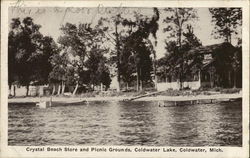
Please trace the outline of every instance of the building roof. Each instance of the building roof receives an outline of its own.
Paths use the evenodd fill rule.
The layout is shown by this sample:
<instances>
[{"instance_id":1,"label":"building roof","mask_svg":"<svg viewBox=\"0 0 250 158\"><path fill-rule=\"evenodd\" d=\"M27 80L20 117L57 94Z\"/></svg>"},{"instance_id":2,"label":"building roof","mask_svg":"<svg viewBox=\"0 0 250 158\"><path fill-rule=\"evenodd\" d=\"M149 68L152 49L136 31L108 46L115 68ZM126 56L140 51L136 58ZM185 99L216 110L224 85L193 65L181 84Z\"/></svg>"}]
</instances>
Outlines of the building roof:
<instances>
[{"instance_id":1,"label":"building roof","mask_svg":"<svg viewBox=\"0 0 250 158\"><path fill-rule=\"evenodd\" d=\"M227 60L232 57L232 56L237 49L231 44L227 42L223 42L225 43L216 44L205 46L200 46L192 49L185 53L184 54L184 58L187 59L188 62L186 63L185 67L189 69L193 72L195 72L201 69L205 69L211 66L213 62L219 61L223 63L224 61L225 63L224 59ZM171 72L171 69L168 69L172 66L170 65L164 65L166 66L161 66L157 68L157 72L162 72L165 68L166 70L165 71ZM179 65L177 61L175 66L174 64L174 68L176 68L180 67L180 63ZM176 59L172 59L170 55L168 58L164 59L165 60L178 60Z\"/></svg>"},{"instance_id":2,"label":"building roof","mask_svg":"<svg viewBox=\"0 0 250 158\"><path fill-rule=\"evenodd\" d=\"M186 55L189 56L191 56L201 54L210 54L218 52L225 52L225 50L229 50L234 51L235 47L231 44L227 42L223 42L225 43L216 44L205 46L201 46L194 48L189 51L188 51Z\"/></svg>"}]
</instances>

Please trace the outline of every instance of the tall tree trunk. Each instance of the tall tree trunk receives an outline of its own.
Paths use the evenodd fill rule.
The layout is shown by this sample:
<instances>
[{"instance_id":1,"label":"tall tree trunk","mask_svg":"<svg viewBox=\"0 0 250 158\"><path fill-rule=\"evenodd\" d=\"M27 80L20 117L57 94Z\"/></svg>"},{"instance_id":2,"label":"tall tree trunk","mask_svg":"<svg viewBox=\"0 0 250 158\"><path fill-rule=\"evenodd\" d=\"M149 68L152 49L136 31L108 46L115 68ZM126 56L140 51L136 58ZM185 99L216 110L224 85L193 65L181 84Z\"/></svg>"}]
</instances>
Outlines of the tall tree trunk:
<instances>
[{"instance_id":1,"label":"tall tree trunk","mask_svg":"<svg viewBox=\"0 0 250 158\"><path fill-rule=\"evenodd\" d=\"M100 87L101 89L101 93L103 90L103 83L101 83Z\"/></svg>"},{"instance_id":2,"label":"tall tree trunk","mask_svg":"<svg viewBox=\"0 0 250 158\"><path fill-rule=\"evenodd\" d=\"M144 90L143 89L143 82L144 81L140 80L140 91Z\"/></svg>"},{"instance_id":3,"label":"tall tree trunk","mask_svg":"<svg viewBox=\"0 0 250 158\"><path fill-rule=\"evenodd\" d=\"M232 72L228 71L228 85L230 89L231 87L231 73Z\"/></svg>"},{"instance_id":4,"label":"tall tree trunk","mask_svg":"<svg viewBox=\"0 0 250 158\"><path fill-rule=\"evenodd\" d=\"M181 51L182 48L182 22L179 21L179 17L178 19L179 23L179 28L178 32L179 36L178 38L179 44L179 53L183 53L181 52L182 50ZM179 78L180 77L179 79L180 83L180 89L183 89L183 66L184 62L183 58L183 54L181 55L182 57L181 63L180 67L181 65L181 70L180 74Z\"/></svg>"},{"instance_id":5,"label":"tall tree trunk","mask_svg":"<svg viewBox=\"0 0 250 158\"><path fill-rule=\"evenodd\" d=\"M118 30L117 26L118 24L116 21L115 25L115 29L116 43L117 57L117 81L118 83L117 92L120 92L121 85L120 82L120 44ZM117 22L119 20L117 16L117 20L116 18Z\"/></svg>"},{"instance_id":6,"label":"tall tree trunk","mask_svg":"<svg viewBox=\"0 0 250 158\"><path fill-rule=\"evenodd\" d=\"M117 70L117 81L118 83L117 88L117 92L120 92L121 87L120 78L120 72L121 71Z\"/></svg>"},{"instance_id":7,"label":"tall tree trunk","mask_svg":"<svg viewBox=\"0 0 250 158\"><path fill-rule=\"evenodd\" d=\"M26 85L26 96L30 95L29 94L29 85L30 84Z\"/></svg>"},{"instance_id":8,"label":"tall tree trunk","mask_svg":"<svg viewBox=\"0 0 250 158\"><path fill-rule=\"evenodd\" d=\"M126 84L126 90L130 89L129 88L128 81Z\"/></svg>"},{"instance_id":9,"label":"tall tree trunk","mask_svg":"<svg viewBox=\"0 0 250 158\"><path fill-rule=\"evenodd\" d=\"M198 81L200 85L201 88L202 86L201 82L202 84L201 77L201 70L199 70L198 73Z\"/></svg>"},{"instance_id":10,"label":"tall tree trunk","mask_svg":"<svg viewBox=\"0 0 250 158\"><path fill-rule=\"evenodd\" d=\"M139 74L138 67L136 65L137 78L137 91L139 91L139 83L140 85L139 78Z\"/></svg>"},{"instance_id":11,"label":"tall tree trunk","mask_svg":"<svg viewBox=\"0 0 250 158\"><path fill-rule=\"evenodd\" d=\"M232 87L236 88L236 70L234 68L234 86Z\"/></svg>"},{"instance_id":12,"label":"tall tree trunk","mask_svg":"<svg viewBox=\"0 0 250 158\"><path fill-rule=\"evenodd\" d=\"M182 79L182 72L180 72L179 77L180 86L180 90L184 89L183 88Z\"/></svg>"},{"instance_id":13,"label":"tall tree trunk","mask_svg":"<svg viewBox=\"0 0 250 158\"><path fill-rule=\"evenodd\" d=\"M181 68L179 76L180 85L180 89L183 89L183 62L184 64L183 53L182 55L181 54L182 58L180 65ZM179 38L179 53L182 53L181 50L182 46L181 39L182 38L181 35L182 31L180 28L179 33L180 33Z\"/></svg>"},{"instance_id":14,"label":"tall tree trunk","mask_svg":"<svg viewBox=\"0 0 250 158\"><path fill-rule=\"evenodd\" d=\"M55 91L55 84L53 84L52 95L54 95Z\"/></svg>"},{"instance_id":15,"label":"tall tree trunk","mask_svg":"<svg viewBox=\"0 0 250 158\"><path fill-rule=\"evenodd\" d=\"M140 78L140 91L142 91L143 87L143 83L141 77ZM141 67L140 70L140 76L142 76L141 71Z\"/></svg>"},{"instance_id":16,"label":"tall tree trunk","mask_svg":"<svg viewBox=\"0 0 250 158\"><path fill-rule=\"evenodd\" d=\"M58 88L57 95L60 95L61 88L61 84L59 84Z\"/></svg>"},{"instance_id":17,"label":"tall tree trunk","mask_svg":"<svg viewBox=\"0 0 250 158\"><path fill-rule=\"evenodd\" d=\"M62 81L62 90L61 94L64 94L65 88L65 83L66 82Z\"/></svg>"},{"instance_id":18,"label":"tall tree trunk","mask_svg":"<svg viewBox=\"0 0 250 158\"><path fill-rule=\"evenodd\" d=\"M213 84L212 81L213 83L212 78L212 74L213 73L209 72L210 78L210 87L213 88Z\"/></svg>"},{"instance_id":19,"label":"tall tree trunk","mask_svg":"<svg viewBox=\"0 0 250 158\"><path fill-rule=\"evenodd\" d=\"M79 84L77 83L73 92L73 95L75 95L77 91Z\"/></svg>"},{"instance_id":20,"label":"tall tree trunk","mask_svg":"<svg viewBox=\"0 0 250 158\"><path fill-rule=\"evenodd\" d=\"M157 89L157 84L158 80L157 82L157 76L156 71L157 73L156 61L156 57L154 55L154 75L155 79L154 77L155 85L155 89Z\"/></svg>"},{"instance_id":21,"label":"tall tree trunk","mask_svg":"<svg viewBox=\"0 0 250 158\"><path fill-rule=\"evenodd\" d=\"M15 98L16 94L16 85L13 85L13 95Z\"/></svg>"}]
</instances>

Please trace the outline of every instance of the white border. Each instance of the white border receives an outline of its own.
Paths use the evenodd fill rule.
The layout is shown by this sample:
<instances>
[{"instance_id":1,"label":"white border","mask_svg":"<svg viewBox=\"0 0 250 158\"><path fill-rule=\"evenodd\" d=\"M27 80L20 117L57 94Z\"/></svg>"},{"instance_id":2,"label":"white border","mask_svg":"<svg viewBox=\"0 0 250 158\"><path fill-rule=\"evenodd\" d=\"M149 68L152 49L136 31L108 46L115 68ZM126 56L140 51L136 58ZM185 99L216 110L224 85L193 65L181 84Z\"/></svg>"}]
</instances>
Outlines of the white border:
<instances>
[{"instance_id":1,"label":"white border","mask_svg":"<svg viewBox=\"0 0 250 158\"><path fill-rule=\"evenodd\" d=\"M11 146L7 146L7 141L8 117L7 108L8 110L7 101L8 90L7 75L7 50L8 28L8 7L13 5L13 1L2 1L1 4L1 70L1 153L0 157L52 157L50 156L57 157L222 157L233 157L231 158L240 157L249 157L249 87L249 2L247 1L175 1L105 1L53 1L25 1L25 7L38 7L36 6L52 7L56 6L57 7L96 7L100 4L106 7L113 7L122 5L124 7L161 7L243 7L243 31L242 35L243 43L243 93L243 118L243 147L219 147L225 151L222 153L152 153L118 153L114 152L98 153L90 153L92 152L84 153L79 153L63 152L59 153L39 152L32 153L28 152L24 152L26 147L17 146L15 147ZM208 147L203 147L208 150ZM132 149L135 147L129 147ZM81 146L78 146L79 149Z\"/></svg>"}]
</instances>

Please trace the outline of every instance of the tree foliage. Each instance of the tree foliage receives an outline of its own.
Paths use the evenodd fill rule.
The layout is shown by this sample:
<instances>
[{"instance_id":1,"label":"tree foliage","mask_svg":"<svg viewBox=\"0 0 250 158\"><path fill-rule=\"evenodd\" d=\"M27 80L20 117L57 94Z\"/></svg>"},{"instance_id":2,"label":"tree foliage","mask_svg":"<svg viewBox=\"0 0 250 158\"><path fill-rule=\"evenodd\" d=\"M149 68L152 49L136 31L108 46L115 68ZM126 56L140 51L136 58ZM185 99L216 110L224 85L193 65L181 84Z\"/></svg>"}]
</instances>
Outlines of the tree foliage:
<instances>
[{"instance_id":1,"label":"tree foliage","mask_svg":"<svg viewBox=\"0 0 250 158\"><path fill-rule=\"evenodd\" d=\"M193 8L168 8L164 9L167 14L164 20L164 24L165 22L167 25L164 29L164 31L168 33L168 36L170 39L173 38L177 40L179 46L181 47L182 41L183 32L184 28L187 28L187 25L190 25L190 23L197 19L197 11Z\"/></svg>"},{"instance_id":2,"label":"tree foliage","mask_svg":"<svg viewBox=\"0 0 250 158\"><path fill-rule=\"evenodd\" d=\"M135 21L125 19L122 24L126 27L128 27L127 32L127 36L124 37L124 41L123 50L121 55L122 67L121 66L122 72L121 70L122 77L125 82L130 83L133 78L133 73L137 71L137 80L141 80L141 84L144 82L151 82L151 72L153 69L151 54L155 59L156 57L155 51L152 43L149 39L150 34L156 39L156 34L158 28L159 12L157 8L153 8L153 13L152 17L143 16L143 15L135 12ZM155 39L155 44L157 43ZM139 81L136 82L139 83Z\"/></svg>"},{"instance_id":3,"label":"tree foliage","mask_svg":"<svg viewBox=\"0 0 250 158\"><path fill-rule=\"evenodd\" d=\"M109 72L105 68L105 72L99 72L102 70L98 67L102 62L106 62L105 61L104 55L110 51L103 45L105 39L104 38L104 29L100 29L100 23L93 27L89 24L81 24L77 25L69 23L67 23L61 27L61 30L63 35L59 37L58 41L61 46L62 54L65 54L67 57L66 61L66 65L62 68L66 76L65 81L69 84L75 84L76 86L75 92L79 84L81 85L86 84L90 86L92 85L96 86L102 83L108 87L110 82L101 80L105 77L105 80L109 77ZM102 64L103 68L107 67L103 64ZM61 69L55 70L57 71Z\"/></svg>"},{"instance_id":4,"label":"tree foliage","mask_svg":"<svg viewBox=\"0 0 250 158\"><path fill-rule=\"evenodd\" d=\"M187 25L185 26L188 28L184 29L188 31L182 33L184 34L183 35L182 45L181 49L176 41L168 41L170 42L165 41L166 45L165 50L166 48L167 54L163 58L159 60L159 65L161 73L161 78L167 78L169 75L169 80L175 79L179 79L180 75L181 72L183 76L183 80L188 77L188 74L191 74L201 69L202 65L203 56L199 54L191 55L187 53L190 50L194 48L200 47L202 45L201 41L197 38L193 31L193 29L191 25Z\"/></svg>"},{"instance_id":5,"label":"tree foliage","mask_svg":"<svg viewBox=\"0 0 250 158\"><path fill-rule=\"evenodd\" d=\"M164 18L164 23L168 24L167 25L167 27L163 30L168 33L168 39L172 39L177 41L174 43L177 48L173 48L178 54L175 55L174 59L177 59L176 64L177 62L177 66L175 72L174 70L174 74L179 76L180 86L182 89L182 84L184 77L184 61L185 63L183 54L188 50L187 45L188 47L188 43L183 46L183 37L185 29L188 29L192 26L190 25L193 21L198 19L196 9L192 8L168 8L164 9L167 14L165 20ZM172 48L174 45L171 45Z\"/></svg>"},{"instance_id":6,"label":"tree foliage","mask_svg":"<svg viewBox=\"0 0 250 158\"><path fill-rule=\"evenodd\" d=\"M9 85L13 84L13 82L26 86L27 90L26 95L28 95L29 90L29 86L31 83L36 84L43 84L48 82L48 75L51 70L51 66L49 60L50 56L56 51L56 47L55 43L52 38L47 36L43 36L38 30L42 27L39 25L34 23L32 17L26 17L21 22L19 18L13 18L10 27L8 48L9 80Z\"/></svg>"},{"instance_id":7,"label":"tree foliage","mask_svg":"<svg viewBox=\"0 0 250 158\"><path fill-rule=\"evenodd\" d=\"M232 36L240 33L240 30L238 29L242 24L242 9L240 8L209 8L209 10L212 15L212 21L215 25L214 27L213 34L215 37L216 38L224 38L225 42L227 42L231 43Z\"/></svg>"}]
</instances>

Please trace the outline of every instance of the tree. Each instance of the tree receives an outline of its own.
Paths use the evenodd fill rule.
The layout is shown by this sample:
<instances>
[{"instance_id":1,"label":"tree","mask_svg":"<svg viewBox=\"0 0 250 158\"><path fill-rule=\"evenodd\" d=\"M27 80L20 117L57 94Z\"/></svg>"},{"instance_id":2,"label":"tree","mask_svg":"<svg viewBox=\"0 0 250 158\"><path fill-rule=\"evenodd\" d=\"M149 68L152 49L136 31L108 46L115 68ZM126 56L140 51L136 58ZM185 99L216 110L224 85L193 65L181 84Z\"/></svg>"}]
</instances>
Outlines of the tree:
<instances>
[{"instance_id":1,"label":"tree","mask_svg":"<svg viewBox=\"0 0 250 158\"><path fill-rule=\"evenodd\" d=\"M50 39L49 41L48 37L44 37L39 31L40 25L34 23L32 18L26 16L21 23L20 18L13 18L10 27L9 37L8 50L9 55L8 59L9 63L9 80L10 88L12 83L16 80L20 85L23 85L27 87L26 95L30 94L29 93L29 86L31 82L39 84L39 80L41 83L45 83L48 73L50 70L49 66L47 67L48 62L47 61L51 54L48 52L50 45L46 45L46 42L51 44L52 40Z\"/></svg>"},{"instance_id":2,"label":"tree","mask_svg":"<svg viewBox=\"0 0 250 158\"><path fill-rule=\"evenodd\" d=\"M179 49L178 45L176 41L165 41L166 47L165 45L165 50L166 48L167 52L163 58L158 60L158 67L160 68L161 72L159 73L164 74L165 74L165 76L161 76L162 79L163 77L167 80L165 81L169 80L170 82L175 80L176 79L180 77L179 75L182 70L180 66L180 62L181 64L184 60L183 61L183 56L182 51L179 51Z\"/></svg>"},{"instance_id":3,"label":"tree","mask_svg":"<svg viewBox=\"0 0 250 158\"><path fill-rule=\"evenodd\" d=\"M45 36L41 39L39 48L40 52L37 56L36 65L34 72L37 77L36 82L36 84L40 84L39 85L48 83L49 79L49 74L52 70L52 68L51 59L54 54L58 54L59 50L57 45L52 38L48 36Z\"/></svg>"},{"instance_id":4,"label":"tree","mask_svg":"<svg viewBox=\"0 0 250 158\"><path fill-rule=\"evenodd\" d=\"M183 42L185 46L186 44L186 47L193 48L201 46L202 44L201 42L194 33L192 25L191 26L190 24L186 26L186 32L183 32L183 35L185 38Z\"/></svg>"},{"instance_id":5,"label":"tree","mask_svg":"<svg viewBox=\"0 0 250 158\"><path fill-rule=\"evenodd\" d=\"M184 29L187 31L183 31L183 37L181 50L179 47L177 41L165 41L166 45L165 49L167 50L167 54L163 58L159 60L159 65L161 68L161 73L166 75L161 76L164 77L171 81L174 78L178 78L178 75L181 71L183 75L183 79L189 79L188 77L189 75L198 71L201 69L202 65L203 56L202 55L198 53L194 55L188 53L189 50L202 46L202 44L198 38L194 35L193 29L191 25L186 25L187 28ZM181 67L181 64L183 64L183 67Z\"/></svg>"},{"instance_id":6,"label":"tree","mask_svg":"<svg viewBox=\"0 0 250 158\"><path fill-rule=\"evenodd\" d=\"M134 67L136 68L137 78L137 91L142 90L143 86L143 82L146 82L151 81L151 72L153 68L152 67L152 61L150 57L150 55L152 52L150 48L147 44L148 41L143 38L140 31L133 33L128 40L129 42L130 43L126 46L131 48L130 50L132 53L132 58L130 55L129 59L131 60L131 58L135 61L130 61L130 63L134 63L135 64Z\"/></svg>"},{"instance_id":7,"label":"tree","mask_svg":"<svg viewBox=\"0 0 250 158\"><path fill-rule=\"evenodd\" d=\"M197 12L195 9L191 8L168 8L164 9L167 14L166 18L164 19L164 23L168 24L166 28L164 28L164 31L168 32L168 37L171 39L176 39L177 42L176 43L178 47L178 51L180 55L181 54L179 58L179 72L178 70L180 84L180 88L182 89L183 71L183 63L184 61L182 56L183 54L182 50L182 45L183 39L182 39L184 28L187 28L187 25L191 23L192 21L197 19Z\"/></svg>"},{"instance_id":8,"label":"tree","mask_svg":"<svg viewBox=\"0 0 250 158\"><path fill-rule=\"evenodd\" d=\"M99 27L99 24L92 28L91 24L79 24L78 26L74 24L68 23L61 27L61 28L63 35L59 37L58 41L60 44L63 50L69 55L71 60L70 59L69 63L73 68L74 66L74 72L75 90L73 91L73 95L76 93L79 86L79 84L83 83L85 79L81 77L87 76L86 75L86 73L85 69L87 68L86 61L89 60L93 50L97 48L99 49L103 49L103 32L104 30ZM95 79L93 76L91 82L96 83Z\"/></svg>"},{"instance_id":9,"label":"tree","mask_svg":"<svg viewBox=\"0 0 250 158\"><path fill-rule=\"evenodd\" d=\"M108 88L111 82L109 71L107 65L105 64L107 60L104 56L107 52L109 50L103 49L99 48L101 47L96 46L91 49L89 53L89 57L87 61L86 62L86 67L88 72L89 78L88 84L92 85L94 90L94 86L101 85L101 90L104 84Z\"/></svg>"},{"instance_id":10,"label":"tree","mask_svg":"<svg viewBox=\"0 0 250 158\"><path fill-rule=\"evenodd\" d=\"M116 60L117 76L118 84L117 91L120 91L121 87L121 78L128 85L129 82L131 82L131 76L133 73L133 71L128 71L135 68L135 62L131 62L131 59L135 57L136 52L129 48L132 42L131 41L136 42L130 36L135 37L134 33L141 36L141 40L146 40L151 33L156 40L156 32L158 29L159 12L157 8L153 8L153 16L150 18L142 15L135 11L134 17L126 17L126 15L120 12L116 14L110 18L102 18L100 23L107 23L106 28L105 34L110 43L114 48L116 53L114 59ZM139 68L137 73L139 74ZM140 76L137 75L137 79ZM139 56L137 54L137 59ZM147 70L150 71L151 69ZM146 42L143 43L146 44ZM156 57L156 55L153 56Z\"/></svg>"},{"instance_id":11,"label":"tree","mask_svg":"<svg viewBox=\"0 0 250 158\"><path fill-rule=\"evenodd\" d=\"M131 84L134 79L134 78L133 74L136 73L136 66L134 57L132 52L131 47L129 47L128 41L124 39L124 45L121 54L121 63L120 72L122 81L125 82L127 91L130 84Z\"/></svg>"},{"instance_id":12,"label":"tree","mask_svg":"<svg viewBox=\"0 0 250 158\"><path fill-rule=\"evenodd\" d=\"M198 71L200 71L203 65L202 60L203 62L203 55L199 54L189 56L191 55L183 52L187 52L192 49L197 48L201 46L202 46L202 44L200 40L198 39L194 33L193 28L191 25L187 25L187 31L182 33L185 38L183 42L183 45L182 50L183 54L182 56L184 61L183 64L183 72L184 78L188 79L189 74L192 74Z\"/></svg>"},{"instance_id":13,"label":"tree","mask_svg":"<svg viewBox=\"0 0 250 158\"><path fill-rule=\"evenodd\" d=\"M234 79L233 84L234 82L233 87L235 88L237 87L237 83L240 88L242 85L242 81L241 83L242 79L242 46L239 46L239 44L236 48L236 50L233 57L232 68L233 66ZM240 75L237 75L238 74Z\"/></svg>"},{"instance_id":14,"label":"tree","mask_svg":"<svg viewBox=\"0 0 250 158\"><path fill-rule=\"evenodd\" d=\"M155 45L157 44L156 39L156 33L158 29L159 12L157 8L153 8L153 13L152 17L143 16L143 15L136 12L134 16L134 21L125 19L123 20L122 25L127 28L127 34L124 38L124 42L123 49L121 56L123 70L122 71L122 75L125 80L129 82L129 76L131 79L131 76L134 71L130 71L130 69L136 69L137 75L137 90L142 90L143 86L143 82L151 81L151 72L154 67L154 73L156 73L156 64L155 64L156 54L152 42L148 39L151 34L155 40ZM153 53L153 62L150 56ZM154 65L152 68L152 62ZM128 70L130 73L127 74ZM157 83L157 81L154 82Z\"/></svg>"},{"instance_id":15,"label":"tree","mask_svg":"<svg viewBox=\"0 0 250 158\"><path fill-rule=\"evenodd\" d=\"M123 17L122 19L121 13L117 13L117 14L108 19L109 18L101 18L99 21L100 26L103 26L104 33L110 43L115 49L115 58L113 58L117 61L115 61L116 65L117 79L118 84L117 91L119 92L121 88L121 77L120 73L121 69L121 59L120 61L121 55L121 50L122 44L121 40L122 36L121 34L123 30L122 29L122 22L124 19ZM104 22L108 23L106 25L108 26L104 26Z\"/></svg>"},{"instance_id":16,"label":"tree","mask_svg":"<svg viewBox=\"0 0 250 158\"><path fill-rule=\"evenodd\" d=\"M238 28L242 25L242 9L240 8L209 8L209 10L212 15L212 22L215 24L213 32L215 38L224 38L225 42L227 42L231 43L232 35L236 35L241 32L240 31Z\"/></svg>"},{"instance_id":17,"label":"tree","mask_svg":"<svg viewBox=\"0 0 250 158\"><path fill-rule=\"evenodd\" d=\"M59 53L54 54L51 59L50 61L52 66L52 70L49 75L49 82L53 84L53 88L52 95L54 95L55 91L55 84L59 84L58 90L57 92L58 96L61 92L61 87L65 87L65 83L67 79L68 77L69 79L69 75L68 71L70 71L68 67L69 60L67 55L68 54L64 53L60 55L60 51L57 52ZM63 89L62 92L63 94Z\"/></svg>"},{"instance_id":18,"label":"tree","mask_svg":"<svg viewBox=\"0 0 250 158\"><path fill-rule=\"evenodd\" d=\"M105 60L101 60L98 65L97 74L99 82L101 85L101 92L103 88L103 84L105 86L105 90L107 90L109 87L111 83L110 73L108 68L105 64Z\"/></svg>"},{"instance_id":19,"label":"tree","mask_svg":"<svg viewBox=\"0 0 250 158\"><path fill-rule=\"evenodd\" d=\"M17 51L17 44L19 43L16 43L16 39L15 35L13 31L12 30L9 34L8 39L8 79L9 91L9 95L13 95L11 93L11 88L14 83L18 81L17 76L16 68L17 64L15 58ZM15 85L14 88L13 96L15 96Z\"/></svg>"},{"instance_id":20,"label":"tree","mask_svg":"<svg viewBox=\"0 0 250 158\"><path fill-rule=\"evenodd\" d=\"M240 8L209 8L209 10L212 15L212 22L215 24L214 29L212 33L213 34L215 38L223 38L225 41L226 42L232 43L232 39L234 35L235 37L239 34L241 34L242 16L242 9ZM232 59L234 79L234 87L236 87L236 73L240 66L240 59L239 58L241 50L239 49L237 49L234 53ZM238 41L241 41L241 38L238 38Z\"/></svg>"},{"instance_id":21,"label":"tree","mask_svg":"<svg viewBox=\"0 0 250 158\"><path fill-rule=\"evenodd\" d=\"M157 8L153 8L154 12L154 15L150 23L151 32L153 37L154 37L155 41L154 43L154 47L151 47L151 51L153 52L153 65L154 73L155 85L155 89L157 89L157 81L158 83L157 76L157 67L156 52L154 48L156 48L157 44L157 38L156 33L159 28L159 24L158 23L160 16L159 10ZM152 44L151 46L153 46Z\"/></svg>"}]
</instances>

